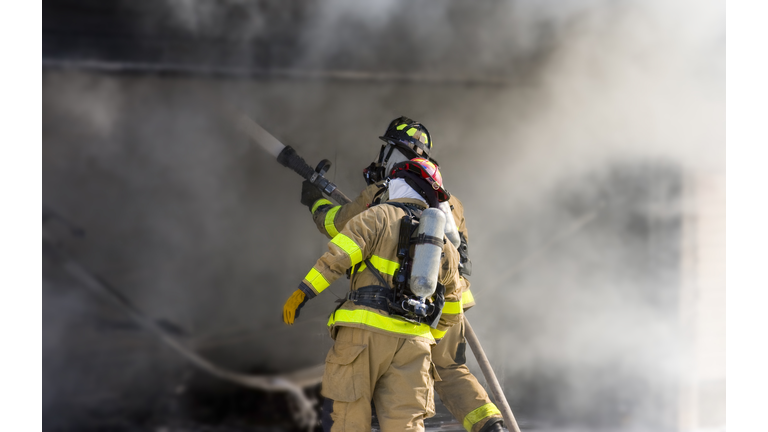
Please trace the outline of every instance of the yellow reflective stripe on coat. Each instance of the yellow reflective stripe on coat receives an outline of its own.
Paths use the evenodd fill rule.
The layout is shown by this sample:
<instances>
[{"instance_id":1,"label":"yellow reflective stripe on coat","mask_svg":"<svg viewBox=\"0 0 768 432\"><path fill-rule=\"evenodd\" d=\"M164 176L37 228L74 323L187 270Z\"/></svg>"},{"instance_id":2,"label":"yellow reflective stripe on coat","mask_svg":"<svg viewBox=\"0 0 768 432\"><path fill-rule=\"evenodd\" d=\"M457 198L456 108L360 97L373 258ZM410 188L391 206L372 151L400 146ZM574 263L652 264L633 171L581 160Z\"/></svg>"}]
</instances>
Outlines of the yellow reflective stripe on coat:
<instances>
[{"instance_id":1,"label":"yellow reflective stripe on coat","mask_svg":"<svg viewBox=\"0 0 768 432\"><path fill-rule=\"evenodd\" d=\"M316 212L317 208L323 205L332 205L332 204L329 200L325 199L318 199L313 205L311 209L311 213L313 214Z\"/></svg>"},{"instance_id":2,"label":"yellow reflective stripe on coat","mask_svg":"<svg viewBox=\"0 0 768 432\"><path fill-rule=\"evenodd\" d=\"M374 266L379 272L393 276L400 266L398 262L391 261L380 257L375 255L374 255L369 259ZM359 272L363 270L368 267L363 263L357 272Z\"/></svg>"},{"instance_id":3,"label":"yellow reflective stripe on coat","mask_svg":"<svg viewBox=\"0 0 768 432\"><path fill-rule=\"evenodd\" d=\"M341 206L335 206L328 211L325 218L324 227L328 233L332 238L339 234L339 233L334 224L335 215L341 208Z\"/></svg>"},{"instance_id":4,"label":"yellow reflective stripe on coat","mask_svg":"<svg viewBox=\"0 0 768 432\"><path fill-rule=\"evenodd\" d=\"M319 272L313 267L309 272L305 278L315 290L319 293L326 289L330 285L327 280L323 277L321 273Z\"/></svg>"},{"instance_id":5,"label":"yellow reflective stripe on coat","mask_svg":"<svg viewBox=\"0 0 768 432\"><path fill-rule=\"evenodd\" d=\"M461 313L463 304L462 302L445 302L442 313L447 314L457 314Z\"/></svg>"},{"instance_id":6,"label":"yellow reflective stripe on coat","mask_svg":"<svg viewBox=\"0 0 768 432\"><path fill-rule=\"evenodd\" d=\"M459 314L462 310L464 304L469 304L475 301L471 292L468 288L462 294L461 300L458 302L446 302L443 309L443 313L452 314Z\"/></svg>"},{"instance_id":7,"label":"yellow reflective stripe on coat","mask_svg":"<svg viewBox=\"0 0 768 432\"><path fill-rule=\"evenodd\" d=\"M328 322L328 326L343 323L360 324L399 334L418 336L433 340L429 326L425 324L415 324L383 315L363 309L351 310L340 309L331 315Z\"/></svg>"},{"instance_id":8,"label":"yellow reflective stripe on coat","mask_svg":"<svg viewBox=\"0 0 768 432\"><path fill-rule=\"evenodd\" d=\"M447 333L447 329L446 331L443 331L436 329L430 327L430 332L435 339L442 339L445 335Z\"/></svg>"},{"instance_id":9,"label":"yellow reflective stripe on coat","mask_svg":"<svg viewBox=\"0 0 768 432\"><path fill-rule=\"evenodd\" d=\"M494 403L488 403L476 409L471 412L464 418L463 425L467 431L471 431L472 427L477 423L483 419L490 416L495 415L502 415Z\"/></svg>"},{"instance_id":10,"label":"yellow reflective stripe on coat","mask_svg":"<svg viewBox=\"0 0 768 432\"><path fill-rule=\"evenodd\" d=\"M469 289L466 289L462 294L462 298L461 303L463 304L467 304L475 302L473 295Z\"/></svg>"},{"instance_id":11,"label":"yellow reflective stripe on coat","mask_svg":"<svg viewBox=\"0 0 768 432\"><path fill-rule=\"evenodd\" d=\"M337 234L331 241L331 243L335 244L350 256L351 266L353 266L362 261L362 252L359 246L351 239L347 236L343 234Z\"/></svg>"}]
</instances>

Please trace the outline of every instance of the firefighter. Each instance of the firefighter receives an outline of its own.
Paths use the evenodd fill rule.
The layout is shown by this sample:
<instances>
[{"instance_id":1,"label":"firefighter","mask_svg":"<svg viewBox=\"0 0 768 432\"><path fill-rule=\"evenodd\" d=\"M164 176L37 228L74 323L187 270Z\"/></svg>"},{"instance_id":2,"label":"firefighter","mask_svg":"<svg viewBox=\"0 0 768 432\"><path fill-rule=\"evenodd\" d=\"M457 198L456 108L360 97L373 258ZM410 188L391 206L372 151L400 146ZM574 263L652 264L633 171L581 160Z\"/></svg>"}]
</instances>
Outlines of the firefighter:
<instances>
[{"instance_id":1,"label":"firefighter","mask_svg":"<svg viewBox=\"0 0 768 432\"><path fill-rule=\"evenodd\" d=\"M433 362L443 381L435 382L435 389L443 402L454 417L470 432L485 432L502 431L503 420L500 412L476 378L466 366L466 342L461 314L476 304L467 277L471 272L471 262L468 256L468 235L462 203L452 194L448 202L461 238L460 249L460 282L462 294L458 302L447 302L442 312L446 315L456 315L459 323L445 333L433 329L433 336L441 342L433 347ZM368 185L355 200L345 205L334 205L322 195L318 189L307 181L302 185L301 203L307 205L320 232L332 239L350 219L377 202L387 199L386 174L396 164L414 157L424 157L437 164L430 154L433 146L432 138L425 126L406 117L399 117L390 123L383 136L379 137L384 142L376 158L363 172Z\"/></svg>"},{"instance_id":2,"label":"firefighter","mask_svg":"<svg viewBox=\"0 0 768 432\"><path fill-rule=\"evenodd\" d=\"M428 214L444 217L442 212L431 208L448 199L438 168L427 160L419 158L396 165L392 171L394 185L391 189L388 201L368 209L351 218L344 227L329 243L329 250L319 259L284 306L283 321L292 324L307 301L319 294L350 269L350 290L344 303L331 314L328 325L334 345L328 353L322 382L323 408L322 423L325 431L371 431L371 400L375 404L382 431L424 431L423 420L434 415L433 385L440 378L431 365L431 346L436 343L431 331L434 327L445 331L458 322L456 315L441 315L443 301L458 301L460 293L458 272L459 254L453 244L444 241L442 230L438 236L416 236L410 224L419 219L417 227L427 226L424 221ZM432 301L414 295L415 290L398 290L402 280L397 277L400 267L415 269L419 245L433 248L433 269L437 283L429 295Z\"/></svg>"}]
</instances>

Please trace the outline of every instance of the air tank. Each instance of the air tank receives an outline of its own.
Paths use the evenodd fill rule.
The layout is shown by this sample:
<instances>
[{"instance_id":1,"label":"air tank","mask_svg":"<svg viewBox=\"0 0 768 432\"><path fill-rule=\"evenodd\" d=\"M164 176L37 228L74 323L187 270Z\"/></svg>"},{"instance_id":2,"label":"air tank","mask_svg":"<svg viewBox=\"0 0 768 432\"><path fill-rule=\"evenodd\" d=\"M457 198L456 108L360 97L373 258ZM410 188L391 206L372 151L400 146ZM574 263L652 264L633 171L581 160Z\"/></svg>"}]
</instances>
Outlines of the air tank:
<instances>
[{"instance_id":1,"label":"air tank","mask_svg":"<svg viewBox=\"0 0 768 432\"><path fill-rule=\"evenodd\" d=\"M417 232L419 236L423 235L433 239L436 244L427 242L416 245L409 282L410 288L414 295L424 298L431 296L435 291L438 279L446 219L445 213L438 208L428 208L422 212Z\"/></svg>"},{"instance_id":2,"label":"air tank","mask_svg":"<svg viewBox=\"0 0 768 432\"><path fill-rule=\"evenodd\" d=\"M439 207L444 213L446 217L445 229L444 230L446 238L458 249L460 245L461 241L459 233L448 201L443 201L445 202L440 203Z\"/></svg>"}]
</instances>

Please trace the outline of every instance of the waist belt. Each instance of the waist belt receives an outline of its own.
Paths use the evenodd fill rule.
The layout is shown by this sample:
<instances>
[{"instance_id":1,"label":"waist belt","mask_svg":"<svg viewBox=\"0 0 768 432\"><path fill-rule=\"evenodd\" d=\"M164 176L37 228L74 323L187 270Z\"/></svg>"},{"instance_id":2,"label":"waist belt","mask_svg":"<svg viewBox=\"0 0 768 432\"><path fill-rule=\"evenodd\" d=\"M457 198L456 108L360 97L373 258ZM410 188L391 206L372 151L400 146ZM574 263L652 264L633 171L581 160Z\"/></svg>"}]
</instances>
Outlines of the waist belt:
<instances>
[{"instance_id":1,"label":"waist belt","mask_svg":"<svg viewBox=\"0 0 768 432\"><path fill-rule=\"evenodd\" d=\"M390 309L389 305L393 297L393 291L389 288L376 285L369 285L357 289L348 293L346 299L358 305L369 307L389 313Z\"/></svg>"},{"instance_id":2,"label":"waist belt","mask_svg":"<svg viewBox=\"0 0 768 432\"><path fill-rule=\"evenodd\" d=\"M426 317L419 317L402 308L397 302L398 300L393 301L394 294L391 288L375 285L369 285L357 289L348 293L346 299L352 301L355 305L368 307L388 313L388 315L399 318L414 324L420 324L425 323L432 326L433 321L436 322L440 315L438 313L435 319L430 319Z\"/></svg>"}]
</instances>

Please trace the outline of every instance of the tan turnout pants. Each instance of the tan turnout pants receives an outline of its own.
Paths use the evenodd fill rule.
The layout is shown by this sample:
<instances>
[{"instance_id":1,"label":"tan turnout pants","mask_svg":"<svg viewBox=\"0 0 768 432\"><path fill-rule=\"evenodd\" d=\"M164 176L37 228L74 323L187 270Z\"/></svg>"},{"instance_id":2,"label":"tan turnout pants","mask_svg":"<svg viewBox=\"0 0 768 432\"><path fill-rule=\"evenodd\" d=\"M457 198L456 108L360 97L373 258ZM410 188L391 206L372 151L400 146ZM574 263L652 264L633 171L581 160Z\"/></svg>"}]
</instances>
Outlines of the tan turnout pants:
<instances>
[{"instance_id":1,"label":"tan turnout pants","mask_svg":"<svg viewBox=\"0 0 768 432\"><path fill-rule=\"evenodd\" d=\"M433 388L435 373L431 363L431 344L423 339L411 339L350 327L340 327L336 335L335 342L328 354L322 384L322 395L326 398L323 408L322 420L324 432L354 432L371 430L371 399L375 404L379 423L383 432L424 431L423 420L434 415L434 401Z\"/></svg>"},{"instance_id":2,"label":"tan turnout pants","mask_svg":"<svg viewBox=\"0 0 768 432\"><path fill-rule=\"evenodd\" d=\"M454 417L463 423L465 429L471 432L477 432L491 420L498 421L502 418L497 408L490 400L487 393L465 364L466 349L466 341L464 337L464 325L463 320L458 324L452 326L438 344L432 347L432 360L442 381L435 382L435 389L442 401Z\"/></svg>"}]
</instances>

